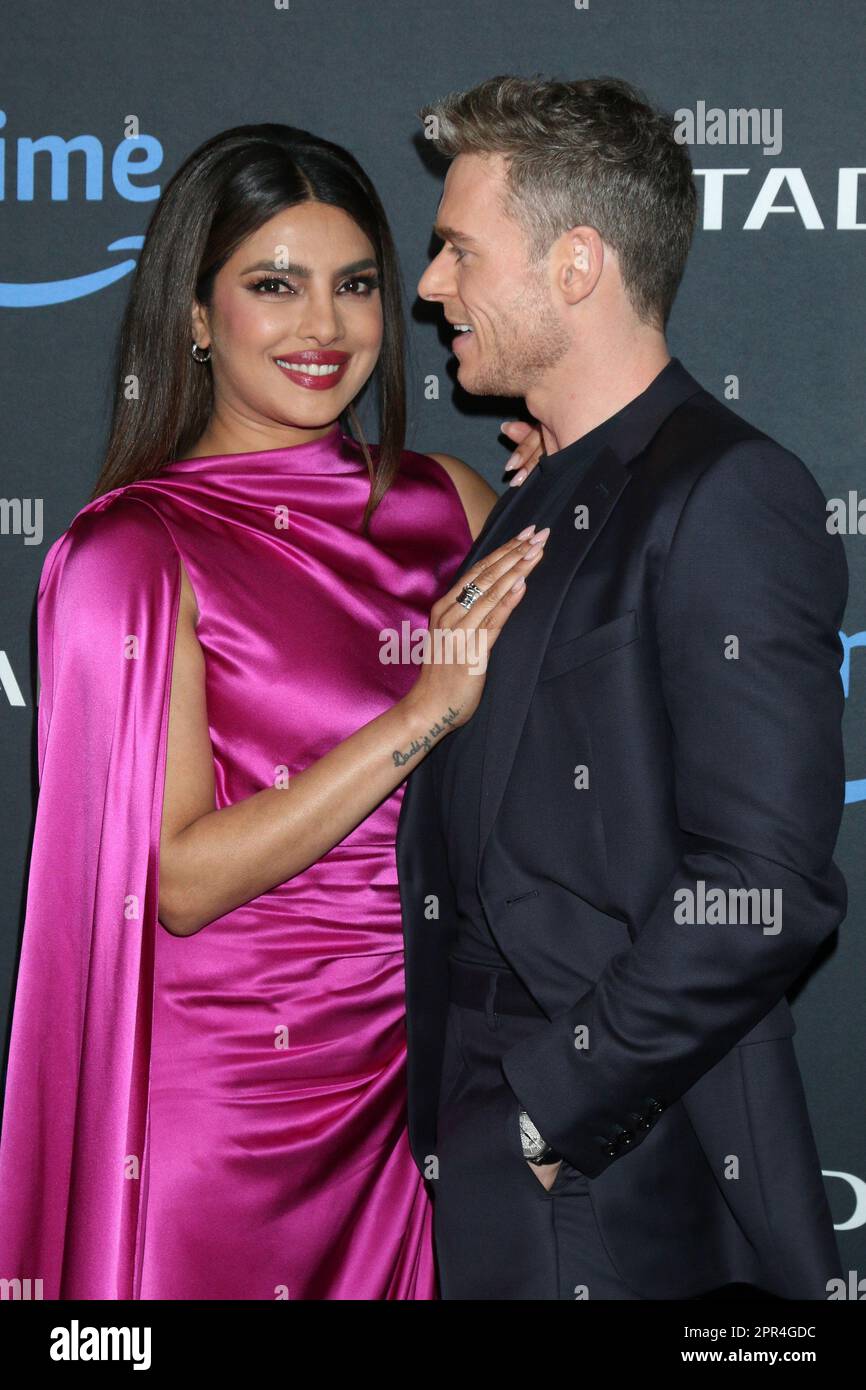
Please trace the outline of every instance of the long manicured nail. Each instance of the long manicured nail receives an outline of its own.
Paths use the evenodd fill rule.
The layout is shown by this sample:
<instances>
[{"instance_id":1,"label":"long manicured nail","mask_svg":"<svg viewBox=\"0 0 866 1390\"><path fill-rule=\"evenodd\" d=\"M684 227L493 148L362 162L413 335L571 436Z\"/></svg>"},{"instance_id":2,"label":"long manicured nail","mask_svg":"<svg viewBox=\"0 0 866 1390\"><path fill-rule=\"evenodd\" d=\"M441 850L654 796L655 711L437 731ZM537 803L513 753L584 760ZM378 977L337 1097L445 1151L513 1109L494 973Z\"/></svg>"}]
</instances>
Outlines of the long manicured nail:
<instances>
[{"instance_id":1,"label":"long manicured nail","mask_svg":"<svg viewBox=\"0 0 866 1390\"><path fill-rule=\"evenodd\" d=\"M535 529L536 525L537 524L533 523L517 534L517 538L522 540L528 538Z\"/></svg>"},{"instance_id":2,"label":"long manicured nail","mask_svg":"<svg viewBox=\"0 0 866 1390\"><path fill-rule=\"evenodd\" d=\"M526 470L522 469L520 470L509 483L509 487L519 486L524 480L527 475Z\"/></svg>"},{"instance_id":3,"label":"long manicured nail","mask_svg":"<svg viewBox=\"0 0 866 1390\"><path fill-rule=\"evenodd\" d=\"M515 451L506 463L504 467L504 472L512 471L522 463L522 460L519 454Z\"/></svg>"},{"instance_id":4,"label":"long manicured nail","mask_svg":"<svg viewBox=\"0 0 866 1390\"><path fill-rule=\"evenodd\" d=\"M543 544L549 535L550 531L550 526L544 528L535 535L532 538L529 549L531 550L535 547Z\"/></svg>"}]
</instances>

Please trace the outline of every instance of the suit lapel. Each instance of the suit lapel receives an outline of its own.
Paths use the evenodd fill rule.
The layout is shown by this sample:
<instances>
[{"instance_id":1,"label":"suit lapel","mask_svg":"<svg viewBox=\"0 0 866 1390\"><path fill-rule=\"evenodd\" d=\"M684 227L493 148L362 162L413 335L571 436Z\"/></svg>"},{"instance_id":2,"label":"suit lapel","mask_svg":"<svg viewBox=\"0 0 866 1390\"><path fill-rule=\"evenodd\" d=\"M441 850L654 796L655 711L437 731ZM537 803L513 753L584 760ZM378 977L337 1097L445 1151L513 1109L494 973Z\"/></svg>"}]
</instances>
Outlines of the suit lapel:
<instances>
[{"instance_id":1,"label":"suit lapel","mask_svg":"<svg viewBox=\"0 0 866 1390\"><path fill-rule=\"evenodd\" d=\"M479 812L479 863L500 806L551 631L566 592L632 476L610 447L605 447L587 469L553 521L544 559L527 580L527 590L520 604L521 618L519 627L507 622L490 656L491 667L485 693L490 702L484 753ZM578 507L585 507L586 526L580 529L574 525ZM489 534L500 529L497 520Z\"/></svg>"},{"instance_id":2,"label":"suit lapel","mask_svg":"<svg viewBox=\"0 0 866 1390\"><path fill-rule=\"evenodd\" d=\"M423 825L425 799L433 794L433 760L442 753L443 744L439 743L407 779L397 833L397 850L401 883L415 876L416 867L418 883L425 881L421 869L424 859L426 840ZM515 498L536 483L540 472L536 467L520 488L508 488L498 499L488 516L483 527L460 566L459 574L463 576L480 557L500 545L508 534L506 529L511 504ZM521 602L525 604L528 600L528 593Z\"/></svg>"},{"instance_id":3,"label":"suit lapel","mask_svg":"<svg viewBox=\"0 0 866 1390\"><path fill-rule=\"evenodd\" d=\"M460 568L461 575L481 558L511 537L507 527L511 504L518 496L525 497L537 483L540 473L537 466L519 488L508 487L493 506L481 531L462 562Z\"/></svg>"},{"instance_id":4,"label":"suit lapel","mask_svg":"<svg viewBox=\"0 0 866 1390\"><path fill-rule=\"evenodd\" d=\"M549 552L531 575L520 609L529 609L532 621L521 620L520 630L508 623L496 643L484 697L490 704L479 805L479 864L504 794L550 633L571 581L606 522L628 482L633 465L672 411L689 397L704 390L675 357L644 396L640 407L625 414L556 517L548 544ZM534 470L520 488L508 488L497 501L461 566L461 574L510 536L509 519L513 498L537 484L539 469ZM409 778L397 836L404 846L422 833L419 807L433 761L444 745L439 744ZM585 531L574 528L575 508L586 505L589 523Z\"/></svg>"}]
</instances>

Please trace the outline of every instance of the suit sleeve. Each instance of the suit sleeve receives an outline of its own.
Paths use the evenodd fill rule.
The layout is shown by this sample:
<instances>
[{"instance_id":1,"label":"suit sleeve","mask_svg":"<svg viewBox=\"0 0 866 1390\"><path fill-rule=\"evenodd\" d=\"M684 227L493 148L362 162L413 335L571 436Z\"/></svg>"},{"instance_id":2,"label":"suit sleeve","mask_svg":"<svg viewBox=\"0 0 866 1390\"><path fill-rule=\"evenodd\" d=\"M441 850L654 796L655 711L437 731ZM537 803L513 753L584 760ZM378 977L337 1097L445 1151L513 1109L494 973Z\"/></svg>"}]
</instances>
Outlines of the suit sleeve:
<instances>
[{"instance_id":1,"label":"suit sleeve","mask_svg":"<svg viewBox=\"0 0 866 1390\"><path fill-rule=\"evenodd\" d=\"M609 960L595 984L568 1011L504 1054L503 1073L546 1140L591 1178L639 1145L651 1125L769 1012L845 916L846 882L832 859L844 802L840 625L847 596L847 570L841 539L827 533L825 498L803 463L770 440L739 445L710 466L691 488L674 532L658 594L656 638L673 751L676 805L683 850L675 872L628 949ZM763 890L760 913L727 907L689 922L689 903L750 901L731 890Z\"/></svg>"}]
</instances>

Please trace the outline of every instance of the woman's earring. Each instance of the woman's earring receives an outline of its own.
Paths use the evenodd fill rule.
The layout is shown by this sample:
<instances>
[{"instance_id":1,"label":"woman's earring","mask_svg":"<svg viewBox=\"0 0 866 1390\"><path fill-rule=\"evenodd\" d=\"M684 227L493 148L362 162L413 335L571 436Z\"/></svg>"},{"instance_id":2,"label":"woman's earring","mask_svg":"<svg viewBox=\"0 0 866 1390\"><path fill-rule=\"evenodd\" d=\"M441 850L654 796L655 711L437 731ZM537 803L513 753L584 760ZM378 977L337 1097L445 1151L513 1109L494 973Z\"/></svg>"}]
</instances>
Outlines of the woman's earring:
<instances>
[{"instance_id":1,"label":"woman's earring","mask_svg":"<svg viewBox=\"0 0 866 1390\"><path fill-rule=\"evenodd\" d=\"M211 359L212 351L210 345L205 349L201 348L196 342L193 342L191 352L195 361L202 363L206 362Z\"/></svg>"}]
</instances>

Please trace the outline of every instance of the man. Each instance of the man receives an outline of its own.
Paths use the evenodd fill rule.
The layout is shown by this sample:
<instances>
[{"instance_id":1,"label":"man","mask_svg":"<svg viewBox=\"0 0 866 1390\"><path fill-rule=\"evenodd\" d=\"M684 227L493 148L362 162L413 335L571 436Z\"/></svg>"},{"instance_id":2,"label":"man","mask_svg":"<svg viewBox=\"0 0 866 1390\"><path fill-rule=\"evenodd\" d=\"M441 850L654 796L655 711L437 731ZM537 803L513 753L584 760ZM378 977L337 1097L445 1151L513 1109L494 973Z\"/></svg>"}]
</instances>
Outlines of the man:
<instances>
[{"instance_id":1,"label":"man","mask_svg":"<svg viewBox=\"0 0 866 1390\"><path fill-rule=\"evenodd\" d=\"M418 286L455 327L460 386L471 393L521 396L542 428L547 455L522 486L498 500L466 563L484 555L527 522L551 526L545 555L497 643L478 713L435 750L408 783L397 837L407 953L409 1127L414 1159L431 1181L442 1296L446 1299L692 1298L722 1290L820 1300L841 1269L793 1044L787 991L845 915L846 885L832 858L843 804L839 627L848 590L841 540L827 533L824 497L800 460L709 395L668 351L664 331L692 238L697 204L689 157L666 118L619 79L556 82L503 77L421 112L450 164L435 227L444 244Z\"/></svg>"}]
</instances>

